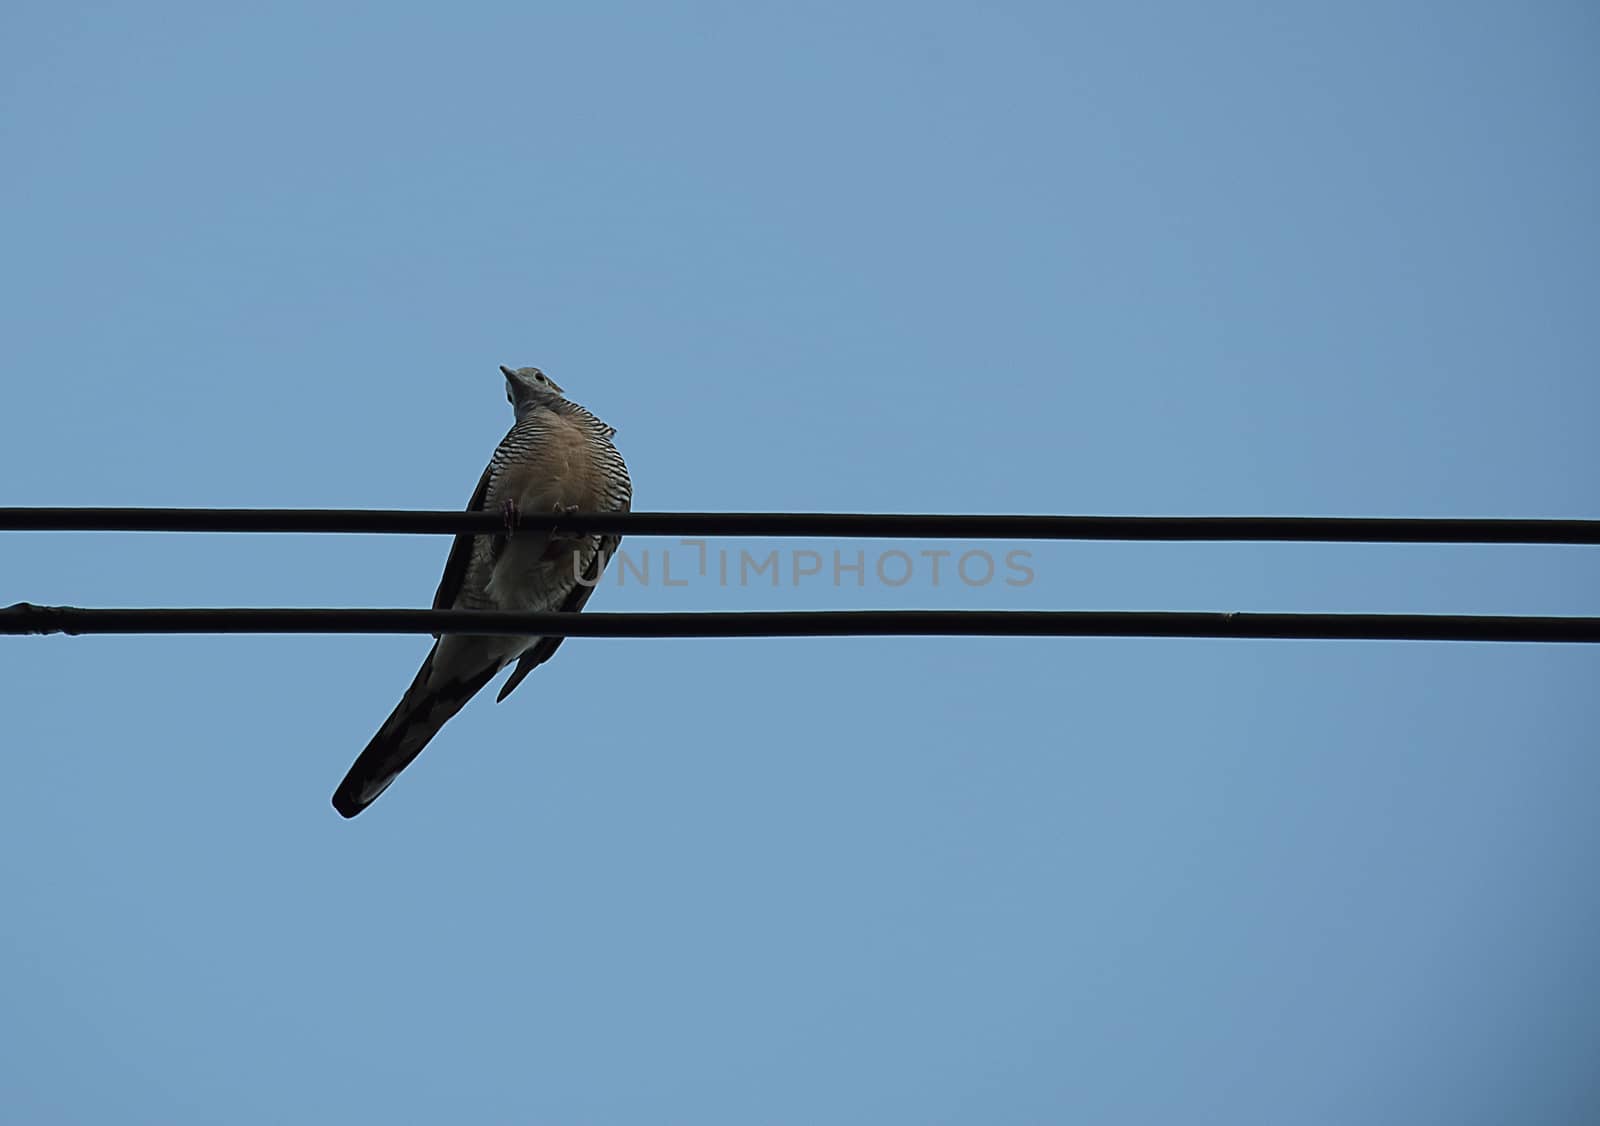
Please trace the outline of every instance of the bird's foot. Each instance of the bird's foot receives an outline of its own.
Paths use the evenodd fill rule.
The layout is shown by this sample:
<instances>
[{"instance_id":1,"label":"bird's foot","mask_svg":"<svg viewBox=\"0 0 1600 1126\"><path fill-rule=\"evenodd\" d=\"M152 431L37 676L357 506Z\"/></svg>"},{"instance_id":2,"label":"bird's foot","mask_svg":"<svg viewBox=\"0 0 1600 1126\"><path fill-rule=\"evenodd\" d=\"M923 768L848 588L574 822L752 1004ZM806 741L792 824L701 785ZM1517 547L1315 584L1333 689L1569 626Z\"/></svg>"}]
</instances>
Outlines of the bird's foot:
<instances>
[{"instance_id":1,"label":"bird's foot","mask_svg":"<svg viewBox=\"0 0 1600 1126\"><path fill-rule=\"evenodd\" d=\"M551 529L550 540L578 540L584 538L584 533L558 527ZM557 504L553 506L553 510L557 516L573 515L580 512L580 507L576 505L565 505Z\"/></svg>"}]
</instances>

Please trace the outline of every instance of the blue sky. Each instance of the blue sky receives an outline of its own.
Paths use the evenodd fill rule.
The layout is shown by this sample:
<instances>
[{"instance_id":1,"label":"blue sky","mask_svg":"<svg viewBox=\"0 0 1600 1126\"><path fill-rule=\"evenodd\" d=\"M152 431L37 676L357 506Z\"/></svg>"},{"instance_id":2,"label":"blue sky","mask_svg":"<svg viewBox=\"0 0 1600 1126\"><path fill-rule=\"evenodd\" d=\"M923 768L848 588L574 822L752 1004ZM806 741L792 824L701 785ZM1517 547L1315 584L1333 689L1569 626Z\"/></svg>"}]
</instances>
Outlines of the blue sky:
<instances>
[{"instance_id":1,"label":"blue sky","mask_svg":"<svg viewBox=\"0 0 1600 1126\"><path fill-rule=\"evenodd\" d=\"M10 12L0 60L4 504L460 508L511 418L496 365L539 365L617 430L640 509L1598 517L1596 17L1586 5L464 5L25 5ZM0 789L0 1102L12 1122L999 1123L1576 1122L1599 1112L1597 653L1587 647L1106 639L572 640L502 705L482 693L367 814L346 823L327 799L426 653L422 636L11 638L0 643L7 781ZM1030 584L909 581L660 582L692 572L693 548L634 538L656 581L603 584L593 610L993 607L1600 614L1600 561L1579 547L730 542L729 551L1029 550ZM0 546L0 604L427 606L449 545L439 537L10 534Z\"/></svg>"}]
</instances>

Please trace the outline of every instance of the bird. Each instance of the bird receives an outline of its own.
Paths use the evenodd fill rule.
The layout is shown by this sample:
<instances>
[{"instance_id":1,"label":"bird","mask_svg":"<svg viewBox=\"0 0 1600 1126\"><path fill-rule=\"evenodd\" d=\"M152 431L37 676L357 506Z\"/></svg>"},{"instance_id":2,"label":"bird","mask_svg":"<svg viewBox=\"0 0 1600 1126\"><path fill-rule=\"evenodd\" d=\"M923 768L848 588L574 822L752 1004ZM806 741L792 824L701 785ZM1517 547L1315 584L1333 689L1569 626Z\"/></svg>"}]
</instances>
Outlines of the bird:
<instances>
[{"instance_id":1,"label":"bird","mask_svg":"<svg viewBox=\"0 0 1600 1126\"><path fill-rule=\"evenodd\" d=\"M505 520L503 531L455 535L432 603L434 609L578 612L584 607L621 540L620 534L575 533L539 526L539 514L583 512L625 512L631 509L632 483L624 460L612 442L616 430L567 397L565 390L537 367L500 367L516 420L492 454L467 505L467 511L499 511ZM434 642L409 688L357 758L333 794L332 804L341 817L353 818L373 803L457 712L507 665L516 662L495 700L499 703L562 645L563 637L434 634Z\"/></svg>"}]
</instances>

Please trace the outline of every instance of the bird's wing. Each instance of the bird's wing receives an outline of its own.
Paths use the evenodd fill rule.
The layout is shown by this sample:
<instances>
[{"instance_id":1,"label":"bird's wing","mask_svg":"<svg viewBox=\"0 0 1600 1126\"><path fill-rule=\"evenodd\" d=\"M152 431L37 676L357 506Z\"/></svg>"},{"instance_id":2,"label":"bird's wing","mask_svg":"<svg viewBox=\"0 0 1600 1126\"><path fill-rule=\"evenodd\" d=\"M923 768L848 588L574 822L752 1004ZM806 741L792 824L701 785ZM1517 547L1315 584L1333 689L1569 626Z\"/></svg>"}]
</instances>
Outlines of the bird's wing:
<instances>
[{"instance_id":1,"label":"bird's wing","mask_svg":"<svg viewBox=\"0 0 1600 1126\"><path fill-rule=\"evenodd\" d=\"M468 568L475 534L463 533L455 536L432 605L433 609L449 609L459 592ZM496 465L492 462L485 468L465 511L482 511L488 487Z\"/></svg>"}]
</instances>

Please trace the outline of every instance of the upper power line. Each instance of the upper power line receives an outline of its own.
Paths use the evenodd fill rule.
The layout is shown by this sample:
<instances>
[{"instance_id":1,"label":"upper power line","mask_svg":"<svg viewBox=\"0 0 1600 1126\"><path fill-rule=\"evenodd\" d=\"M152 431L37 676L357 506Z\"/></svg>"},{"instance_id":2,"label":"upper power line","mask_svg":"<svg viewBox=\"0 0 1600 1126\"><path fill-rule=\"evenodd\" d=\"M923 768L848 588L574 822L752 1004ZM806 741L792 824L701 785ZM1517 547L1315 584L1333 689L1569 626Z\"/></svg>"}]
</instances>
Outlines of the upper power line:
<instances>
[{"instance_id":1,"label":"upper power line","mask_svg":"<svg viewBox=\"0 0 1600 1126\"><path fill-rule=\"evenodd\" d=\"M447 633L629 638L728 638L896 636L1109 637L1600 643L1600 617L1524 617L1484 615L1346 614L1220 612L912 610L602 613L336 608L89 608L21 603L0 609L0 634L166 634Z\"/></svg>"},{"instance_id":2,"label":"upper power line","mask_svg":"<svg viewBox=\"0 0 1600 1126\"><path fill-rule=\"evenodd\" d=\"M746 512L635 512L600 514L521 514L521 526L555 528L581 533L615 533L629 536L953 539L1514 544L1600 545L1600 520L1509 518L1423 518L1208 516L1133 516ZM124 532L434 534L489 533L504 527L500 513L418 510L0 507L0 531L79 531Z\"/></svg>"}]
</instances>

